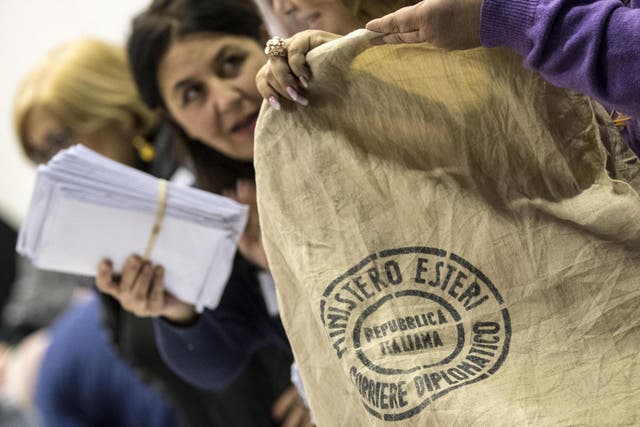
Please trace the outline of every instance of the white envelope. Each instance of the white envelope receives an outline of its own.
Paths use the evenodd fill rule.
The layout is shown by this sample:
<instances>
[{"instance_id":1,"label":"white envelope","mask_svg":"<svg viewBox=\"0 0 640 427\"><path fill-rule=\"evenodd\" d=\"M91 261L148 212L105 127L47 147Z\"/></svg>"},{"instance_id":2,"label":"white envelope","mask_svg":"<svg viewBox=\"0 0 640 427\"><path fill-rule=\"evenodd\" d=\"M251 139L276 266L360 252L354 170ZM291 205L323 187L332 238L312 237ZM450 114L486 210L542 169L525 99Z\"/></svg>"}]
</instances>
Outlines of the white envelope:
<instances>
[{"instance_id":1,"label":"white envelope","mask_svg":"<svg viewBox=\"0 0 640 427\"><path fill-rule=\"evenodd\" d=\"M147 247L156 218L158 206L158 179L103 157L82 146L75 146L60 153L47 165L39 168L29 211L21 228L17 246L18 252L29 257L38 268L93 276L100 261L105 258L112 259L115 271L120 271L127 257L133 253L142 255ZM238 240L246 224L248 208L230 199L195 189L168 183L165 213L157 239L150 255L152 262L165 266L165 285L167 290L183 301L194 304L199 308L216 308L231 271Z\"/></svg>"}]
</instances>

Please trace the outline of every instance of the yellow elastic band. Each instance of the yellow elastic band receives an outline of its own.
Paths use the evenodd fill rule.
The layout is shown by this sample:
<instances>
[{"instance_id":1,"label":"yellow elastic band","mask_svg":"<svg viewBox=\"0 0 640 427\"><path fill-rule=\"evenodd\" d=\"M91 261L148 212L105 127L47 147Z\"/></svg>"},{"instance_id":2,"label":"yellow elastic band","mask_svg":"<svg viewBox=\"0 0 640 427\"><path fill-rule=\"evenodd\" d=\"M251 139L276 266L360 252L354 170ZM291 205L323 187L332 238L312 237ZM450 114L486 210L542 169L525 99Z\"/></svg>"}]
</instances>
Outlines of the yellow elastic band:
<instances>
[{"instance_id":1,"label":"yellow elastic band","mask_svg":"<svg viewBox=\"0 0 640 427\"><path fill-rule=\"evenodd\" d=\"M631 117L617 111L613 110L612 112L611 110L610 116L612 119L614 123L614 125L620 128L624 128L629 120L631 120Z\"/></svg>"},{"instance_id":2,"label":"yellow elastic band","mask_svg":"<svg viewBox=\"0 0 640 427\"><path fill-rule=\"evenodd\" d=\"M166 210L167 188L167 181L162 179L158 180L158 205L156 213L155 222L152 229L143 258L144 261L149 261L151 253L154 247L162 225Z\"/></svg>"}]
</instances>

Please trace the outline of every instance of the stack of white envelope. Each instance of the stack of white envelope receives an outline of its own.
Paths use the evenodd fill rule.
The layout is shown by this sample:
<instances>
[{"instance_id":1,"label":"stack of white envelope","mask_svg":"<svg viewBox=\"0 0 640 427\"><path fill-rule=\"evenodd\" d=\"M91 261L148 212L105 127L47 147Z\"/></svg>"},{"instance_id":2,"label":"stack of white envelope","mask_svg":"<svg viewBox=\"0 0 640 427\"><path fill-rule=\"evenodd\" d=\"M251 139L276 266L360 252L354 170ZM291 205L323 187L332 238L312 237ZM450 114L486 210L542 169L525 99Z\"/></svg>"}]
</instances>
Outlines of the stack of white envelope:
<instances>
[{"instance_id":1,"label":"stack of white envelope","mask_svg":"<svg viewBox=\"0 0 640 427\"><path fill-rule=\"evenodd\" d=\"M78 145L59 153L47 165L38 167L36 183L28 214L20 230L17 248L19 253L30 258L36 267L83 275L95 275L98 264L104 258L112 259L116 273L120 271L127 257L134 253L142 255L148 246L159 208L159 180L152 176L108 159L82 146ZM238 240L246 224L248 208L230 199L196 189L167 183L166 211L161 221L161 227L150 255L151 262L165 266L165 288L182 301L194 304L200 309L216 307L219 301L231 271Z\"/></svg>"}]
</instances>

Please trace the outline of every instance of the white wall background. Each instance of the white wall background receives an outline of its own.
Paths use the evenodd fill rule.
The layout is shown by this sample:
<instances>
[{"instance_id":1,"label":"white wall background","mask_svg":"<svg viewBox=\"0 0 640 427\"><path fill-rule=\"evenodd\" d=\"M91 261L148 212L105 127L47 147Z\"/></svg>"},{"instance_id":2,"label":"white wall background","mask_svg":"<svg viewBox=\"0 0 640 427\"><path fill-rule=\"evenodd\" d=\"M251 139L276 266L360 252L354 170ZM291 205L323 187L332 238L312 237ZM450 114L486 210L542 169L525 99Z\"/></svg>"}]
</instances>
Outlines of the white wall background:
<instances>
[{"instance_id":1,"label":"white wall background","mask_svg":"<svg viewBox=\"0 0 640 427\"><path fill-rule=\"evenodd\" d=\"M23 218L27 210L34 177L34 169L24 157L20 151L13 128L12 115L12 102L19 83L24 75L39 61L48 50L70 40L84 36L93 36L124 44L128 32L130 18L152 1L150 0L0 0L0 215L15 225Z\"/></svg>"}]
</instances>

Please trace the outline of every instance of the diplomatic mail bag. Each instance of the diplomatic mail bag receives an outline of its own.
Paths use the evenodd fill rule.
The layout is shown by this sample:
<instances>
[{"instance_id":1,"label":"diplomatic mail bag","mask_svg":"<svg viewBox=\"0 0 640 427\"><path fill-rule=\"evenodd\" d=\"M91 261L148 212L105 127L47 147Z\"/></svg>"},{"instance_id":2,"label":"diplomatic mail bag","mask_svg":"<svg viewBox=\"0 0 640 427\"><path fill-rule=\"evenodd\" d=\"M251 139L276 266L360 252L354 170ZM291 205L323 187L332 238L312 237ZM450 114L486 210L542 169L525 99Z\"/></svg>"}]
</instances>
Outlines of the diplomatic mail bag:
<instances>
[{"instance_id":1,"label":"diplomatic mail bag","mask_svg":"<svg viewBox=\"0 0 640 427\"><path fill-rule=\"evenodd\" d=\"M318 426L627 425L640 424L640 197L628 184L607 177L603 143L620 137L612 126L597 126L606 113L587 97L556 88L522 67L520 58L500 50L478 49L447 54L426 45L369 46L369 34L360 32L322 46L307 55L314 76L309 89L310 106L276 111L264 105L258 125L255 161L263 239L278 292L281 313Z\"/></svg>"}]
</instances>

